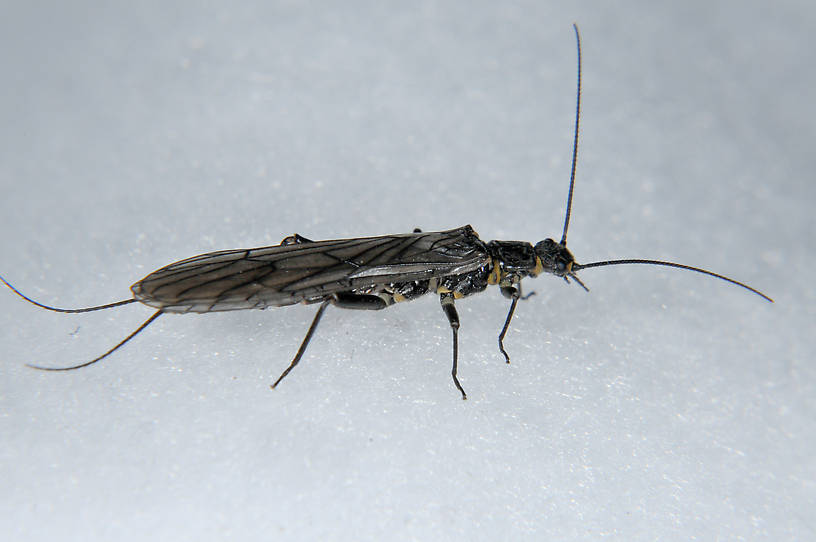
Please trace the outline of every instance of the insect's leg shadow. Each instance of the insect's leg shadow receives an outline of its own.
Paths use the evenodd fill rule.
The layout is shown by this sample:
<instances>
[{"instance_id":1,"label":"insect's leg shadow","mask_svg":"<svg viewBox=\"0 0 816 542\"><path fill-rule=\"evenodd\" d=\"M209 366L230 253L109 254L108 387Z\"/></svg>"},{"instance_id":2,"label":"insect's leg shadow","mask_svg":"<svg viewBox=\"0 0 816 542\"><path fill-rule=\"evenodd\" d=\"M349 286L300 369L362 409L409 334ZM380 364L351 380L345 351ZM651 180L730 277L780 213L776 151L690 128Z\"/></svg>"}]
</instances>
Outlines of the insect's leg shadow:
<instances>
[{"instance_id":1,"label":"insect's leg shadow","mask_svg":"<svg viewBox=\"0 0 816 542\"><path fill-rule=\"evenodd\" d=\"M325 310L330 303L340 308L360 310L379 310L387 307L386 301L379 297L374 295L366 295L346 293L341 292L333 295L322 302L295 356L287 368L271 386L274 389L291 371L299 362L303 355L310 341Z\"/></svg>"},{"instance_id":2,"label":"insect's leg shadow","mask_svg":"<svg viewBox=\"0 0 816 542\"><path fill-rule=\"evenodd\" d=\"M457 388L462 394L462 399L466 400L467 396L457 377L458 353L458 330L460 326L459 317L454 304L454 297L452 293L441 293L440 298L442 308L448 320L452 330L453 344L453 361L451 374L454 382Z\"/></svg>"}]
</instances>

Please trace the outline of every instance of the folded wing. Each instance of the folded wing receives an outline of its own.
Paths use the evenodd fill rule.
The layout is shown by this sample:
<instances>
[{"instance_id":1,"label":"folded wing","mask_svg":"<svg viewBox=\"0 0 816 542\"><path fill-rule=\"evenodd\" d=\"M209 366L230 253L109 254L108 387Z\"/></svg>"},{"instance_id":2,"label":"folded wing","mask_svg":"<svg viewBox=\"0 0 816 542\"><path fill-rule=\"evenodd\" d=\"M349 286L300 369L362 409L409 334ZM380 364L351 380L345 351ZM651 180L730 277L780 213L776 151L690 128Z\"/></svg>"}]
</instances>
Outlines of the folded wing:
<instances>
[{"instance_id":1,"label":"folded wing","mask_svg":"<svg viewBox=\"0 0 816 542\"><path fill-rule=\"evenodd\" d=\"M469 272L489 263L484 244L469 225L454 230L311 242L208 253L171 264L149 275L131 287L135 298L141 302L168 312L209 312L280 306L320 300L334 293L359 290L397 282L406 282Z\"/></svg>"}]
</instances>

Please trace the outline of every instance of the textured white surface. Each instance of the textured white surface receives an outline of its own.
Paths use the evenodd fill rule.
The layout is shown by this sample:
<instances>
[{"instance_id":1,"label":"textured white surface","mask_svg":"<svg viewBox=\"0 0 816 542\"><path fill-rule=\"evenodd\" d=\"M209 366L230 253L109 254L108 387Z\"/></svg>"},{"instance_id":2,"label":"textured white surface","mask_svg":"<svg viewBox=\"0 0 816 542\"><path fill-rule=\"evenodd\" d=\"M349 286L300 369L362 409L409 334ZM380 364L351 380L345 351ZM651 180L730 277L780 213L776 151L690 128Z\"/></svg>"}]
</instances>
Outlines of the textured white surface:
<instances>
[{"instance_id":1,"label":"textured white surface","mask_svg":"<svg viewBox=\"0 0 816 542\"><path fill-rule=\"evenodd\" d=\"M580 262L615 257L667 258L729 274L775 296L775 306L736 288L691 273L637 267L585 271L590 294L546 276L525 285L539 294L520 306L506 343L514 364L504 365L495 345L508 303L495 290L458 303L462 320L460 376L471 400L461 401L449 378L450 336L438 303L432 296L376 314L329 310L303 362L274 393L268 387L293 355L315 308L163 318L103 364L71 373L36 373L23 363L71 364L98 355L151 314L141 305L81 316L43 312L0 290L0 480L0 530L15 540L274 539L280 540L531 539L806 539L814 537L814 351L814 135L813 8L798 2L756 3L592 3L573 9L536 2L413 2L410 9L373 2L208 4L182 2L108 6L93 2L11 5L0 22L0 55L5 72L0 101L1 273L32 297L61 306L95 305L129 296L128 285L171 261L212 250L273 244L292 232L323 238L441 229L472 223L483 238L539 240L559 235L569 172L575 69L572 21L579 22L585 43L585 108L570 246Z\"/></svg>"}]
</instances>

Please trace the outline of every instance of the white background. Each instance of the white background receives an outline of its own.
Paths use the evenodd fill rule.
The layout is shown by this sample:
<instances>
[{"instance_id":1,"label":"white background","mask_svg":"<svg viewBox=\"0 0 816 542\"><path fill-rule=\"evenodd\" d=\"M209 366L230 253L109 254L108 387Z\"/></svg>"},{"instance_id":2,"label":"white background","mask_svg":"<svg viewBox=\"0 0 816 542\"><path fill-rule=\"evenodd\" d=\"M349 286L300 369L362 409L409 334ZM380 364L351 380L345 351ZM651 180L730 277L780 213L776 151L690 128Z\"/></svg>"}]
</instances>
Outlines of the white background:
<instances>
[{"instance_id":1,"label":"white background","mask_svg":"<svg viewBox=\"0 0 816 542\"><path fill-rule=\"evenodd\" d=\"M814 202L813 10L807 2L586 3L569 10L559 2L201 2L74 2L17 2L4 7L0 35L3 82L0 86L0 273L32 297L59 306L93 305L129 297L129 284L172 261L213 250L274 244L295 231L314 239L445 229L471 223L485 240L559 237L569 173L575 86L574 20L581 25L585 58L583 126L570 247L581 262L614 257L653 257L708 267L754 285L777 299L775 305L720 281L664 268L624 267L584 271L591 294L547 276L525 284L539 294L520 305L506 344L514 363L505 366L495 344L508 304L495 289L457 303L462 321L460 377L470 397L463 403L450 380L450 330L434 296L379 312L328 311L302 363L274 392L268 386L290 362L316 307L161 318L126 347L95 367L68 373L38 373L23 364L68 365L92 359L152 314L139 304L100 313L65 315L39 310L5 290L0 293L0 530L14 540L275 539L279 540L582 539L806 539L814 537L816 373L814 366Z\"/></svg>"}]
</instances>

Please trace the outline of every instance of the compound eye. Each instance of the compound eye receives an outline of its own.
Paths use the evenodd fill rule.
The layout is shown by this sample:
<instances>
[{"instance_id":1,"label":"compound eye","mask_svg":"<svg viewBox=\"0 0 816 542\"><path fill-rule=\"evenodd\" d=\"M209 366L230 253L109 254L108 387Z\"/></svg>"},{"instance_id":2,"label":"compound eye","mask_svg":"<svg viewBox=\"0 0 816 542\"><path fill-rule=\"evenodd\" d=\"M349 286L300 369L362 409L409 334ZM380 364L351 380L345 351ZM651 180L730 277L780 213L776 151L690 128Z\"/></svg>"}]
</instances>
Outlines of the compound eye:
<instances>
[{"instance_id":1,"label":"compound eye","mask_svg":"<svg viewBox=\"0 0 816 542\"><path fill-rule=\"evenodd\" d=\"M556 267L559 272L565 272L567 268L567 263L563 260L560 259L556 261Z\"/></svg>"}]
</instances>

